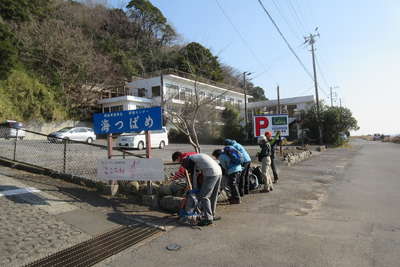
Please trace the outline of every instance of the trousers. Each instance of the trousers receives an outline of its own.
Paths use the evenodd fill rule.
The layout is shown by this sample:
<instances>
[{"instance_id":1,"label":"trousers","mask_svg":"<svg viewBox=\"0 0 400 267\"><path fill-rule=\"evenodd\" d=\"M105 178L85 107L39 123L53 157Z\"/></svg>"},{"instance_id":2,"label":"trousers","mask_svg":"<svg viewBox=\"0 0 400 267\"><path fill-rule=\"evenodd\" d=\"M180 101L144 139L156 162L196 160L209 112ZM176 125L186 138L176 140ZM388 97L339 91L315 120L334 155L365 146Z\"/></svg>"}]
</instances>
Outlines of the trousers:
<instances>
[{"instance_id":1,"label":"trousers","mask_svg":"<svg viewBox=\"0 0 400 267\"><path fill-rule=\"evenodd\" d=\"M252 162L246 162L242 164L243 169L240 176L239 183L239 192L241 196L242 196L249 193L249 175L250 163Z\"/></svg>"},{"instance_id":2,"label":"trousers","mask_svg":"<svg viewBox=\"0 0 400 267\"><path fill-rule=\"evenodd\" d=\"M234 172L236 173L229 174L228 177L229 186L232 198L233 199L240 200L239 182L241 172Z\"/></svg>"},{"instance_id":3,"label":"trousers","mask_svg":"<svg viewBox=\"0 0 400 267\"><path fill-rule=\"evenodd\" d=\"M270 190L274 189L273 188L273 183L271 175L271 160L269 156L267 156L262 159L261 171L262 173L263 179L265 182L265 189Z\"/></svg>"},{"instance_id":4,"label":"trousers","mask_svg":"<svg viewBox=\"0 0 400 267\"><path fill-rule=\"evenodd\" d=\"M274 180L278 180L278 174L276 164L274 158L271 158L271 167L274 179Z\"/></svg>"},{"instance_id":5,"label":"trousers","mask_svg":"<svg viewBox=\"0 0 400 267\"><path fill-rule=\"evenodd\" d=\"M216 208L218 195L222 177L222 174L217 176L206 176L203 178L203 182L200 189L199 198L199 205L201 212L202 218L212 221L215 215Z\"/></svg>"}]
</instances>

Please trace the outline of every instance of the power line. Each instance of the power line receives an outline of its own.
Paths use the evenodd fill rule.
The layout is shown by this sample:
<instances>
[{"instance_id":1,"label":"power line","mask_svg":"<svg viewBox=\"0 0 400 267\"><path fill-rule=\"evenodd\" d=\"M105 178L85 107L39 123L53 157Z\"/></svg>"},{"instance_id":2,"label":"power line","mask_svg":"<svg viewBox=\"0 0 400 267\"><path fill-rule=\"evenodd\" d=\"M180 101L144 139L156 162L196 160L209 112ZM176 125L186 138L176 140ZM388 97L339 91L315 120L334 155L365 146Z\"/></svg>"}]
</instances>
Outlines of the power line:
<instances>
[{"instance_id":1,"label":"power line","mask_svg":"<svg viewBox=\"0 0 400 267\"><path fill-rule=\"evenodd\" d=\"M261 65L264 70L266 69L264 65L261 61L256 55L255 53L246 40L234 24L221 5L218 0L215 0L216 3L223 14L228 21L239 36L244 45L246 46L256 61Z\"/></svg>"},{"instance_id":2,"label":"power line","mask_svg":"<svg viewBox=\"0 0 400 267\"><path fill-rule=\"evenodd\" d=\"M314 79L312 75L308 69L306 67L297 54L291 46L284 35L281 31L279 27L274 20L263 4L261 0L258 0L259 3L264 11L267 15L270 20L275 27L278 32L288 47L291 52L295 57L303 69L310 78L314 81Z\"/></svg>"},{"instance_id":3,"label":"power line","mask_svg":"<svg viewBox=\"0 0 400 267\"><path fill-rule=\"evenodd\" d=\"M284 22L285 22L289 29L292 33L297 39L301 40L301 38L302 34L299 32L295 32L295 31L290 24L286 17L281 10L280 6L279 6L275 0L271 0L273 4L277 10L279 14L282 18Z\"/></svg>"},{"instance_id":4,"label":"power line","mask_svg":"<svg viewBox=\"0 0 400 267\"><path fill-rule=\"evenodd\" d=\"M306 28L305 28L303 23L295 8L292 3L291 0L286 1L288 2L289 8L291 10L294 15L295 21L297 18L297 21L302 29L304 33L305 31L306 33Z\"/></svg>"}]
</instances>

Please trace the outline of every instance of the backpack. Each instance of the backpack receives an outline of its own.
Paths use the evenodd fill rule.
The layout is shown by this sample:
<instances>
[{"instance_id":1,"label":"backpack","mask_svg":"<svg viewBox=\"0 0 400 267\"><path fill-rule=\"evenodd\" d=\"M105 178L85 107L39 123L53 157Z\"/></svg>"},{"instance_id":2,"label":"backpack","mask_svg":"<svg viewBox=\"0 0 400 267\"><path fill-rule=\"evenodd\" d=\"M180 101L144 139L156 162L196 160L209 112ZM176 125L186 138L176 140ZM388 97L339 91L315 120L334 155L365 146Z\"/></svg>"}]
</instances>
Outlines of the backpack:
<instances>
[{"instance_id":1,"label":"backpack","mask_svg":"<svg viewBox=\"0 0 400 267\"><path fill-rule=\"evenodd\" d=\"M234 147L230 146L226 146L225 148L224 146L224 152L230 159L231 165L239 165L243 163L244 161L242 154L236 149Z\"/></svg>"},{"instance_id":2,"label":"backpack","mask_svg":"<svg viewBox=\"0 0 400 267\"><path fill-rule=\"evenodd\" d=\"M186 192L186 195L182 202L178 213L179 215L179 221L182 223L190 225L196 225L200 219L200 215L199 202L197 196L197 195L201 191L197 190L190 190Z\"/></svg>"}]
</instances>

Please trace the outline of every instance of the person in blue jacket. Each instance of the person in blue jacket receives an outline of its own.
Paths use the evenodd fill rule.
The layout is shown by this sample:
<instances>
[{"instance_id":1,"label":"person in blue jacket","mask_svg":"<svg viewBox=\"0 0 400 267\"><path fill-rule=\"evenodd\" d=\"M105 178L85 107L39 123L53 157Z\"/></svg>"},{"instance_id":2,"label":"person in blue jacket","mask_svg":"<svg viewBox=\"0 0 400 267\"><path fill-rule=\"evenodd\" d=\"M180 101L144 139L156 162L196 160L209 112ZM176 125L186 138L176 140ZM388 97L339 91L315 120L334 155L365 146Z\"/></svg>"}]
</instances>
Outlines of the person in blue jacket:
<instances>
[{"instance_id":1,"label":"person in blue jacket","mask_svg":"<svg viewBox=\"0 0 400 267\"><path fill-rule=\"evenodd\" d=\"M226 154L225 154L223 150L219 149L213 151L212 156L216 158L225 172L228 176L228 180L231 193L232 197L230 200L231 205L232 204L240 204L241 200L238 185L239 187L239 181L240 175L242 171L242 167L241 164L233 164L230 159L230 157Z\"/></svg>"},{"instance_id":2,"label":"person in blue jacket","mask_svg":"<svg viewBox=\"0 0 400 267\"><path fill-rule=\"evenodd\" d=\"M242 169L241 175L239 179L239 192L241 196L242 196L249 193L249 171L251 163L251 159L250 156L244 147L235 140L229 139L225 139L224 141L224 145L232 146L242 154L243 160L242 166L243 170Z\"/></svg>"}]
</instances>

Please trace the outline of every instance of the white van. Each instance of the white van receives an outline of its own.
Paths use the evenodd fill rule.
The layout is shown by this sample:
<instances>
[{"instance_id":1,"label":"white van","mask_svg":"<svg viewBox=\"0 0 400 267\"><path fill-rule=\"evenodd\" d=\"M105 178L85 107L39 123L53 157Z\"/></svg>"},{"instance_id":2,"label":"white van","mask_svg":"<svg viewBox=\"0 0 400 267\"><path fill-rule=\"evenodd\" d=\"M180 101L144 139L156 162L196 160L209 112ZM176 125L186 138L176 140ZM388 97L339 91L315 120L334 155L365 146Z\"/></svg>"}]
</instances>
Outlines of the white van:
<instances>
[{"instance_id":1,"label":"white van","mask_svg":"<svg viewBox=\"0 0 400 267\"><path fill-rule=\"evenodd\" d=\"M6 120L5 122L1 123L0 124L0 138L4 138L6 139L13 138L17 138L21 140L25 137L26 133L22 123L12 120Z\"/></svg>"},{"instance_id":2,"label":"white van","mask_svg":"<svg viewBox=\"0 0 400 267\"><path fill-rule=\"evenodd\" d=\"M143 132L139 133L125 133L120 135L117 139L117 146L121 148L135 148L141 150L145 148L146 146L146 141L145 134L146 133ZM168 146L168 132L167 130L164 126L161 130L155 131L150 131L151 141L151 147L154 148L158 148L163 149L167 144Z\"/></svg>"}]
</instances>

